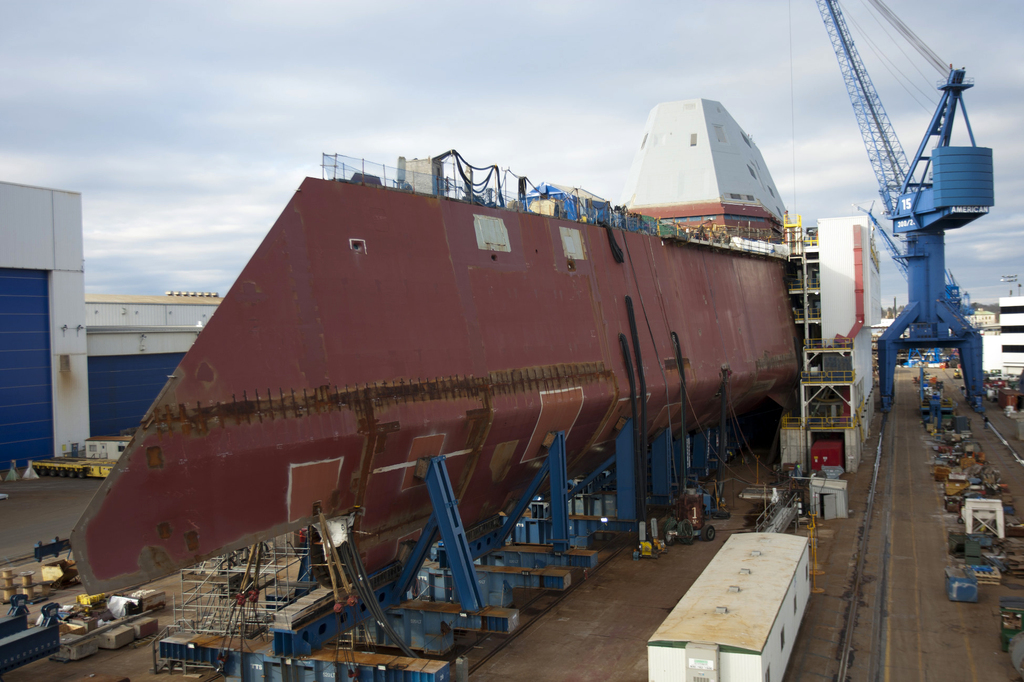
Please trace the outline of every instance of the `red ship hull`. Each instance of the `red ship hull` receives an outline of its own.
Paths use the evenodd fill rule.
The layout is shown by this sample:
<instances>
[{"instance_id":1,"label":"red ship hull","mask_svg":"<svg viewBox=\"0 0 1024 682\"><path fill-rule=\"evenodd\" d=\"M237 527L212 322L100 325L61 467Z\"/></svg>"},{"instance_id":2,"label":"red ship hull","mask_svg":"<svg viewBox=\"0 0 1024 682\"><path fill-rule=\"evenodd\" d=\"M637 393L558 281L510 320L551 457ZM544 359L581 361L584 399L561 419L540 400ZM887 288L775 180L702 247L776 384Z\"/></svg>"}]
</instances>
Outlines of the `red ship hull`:
<instances>
[{"instance_id":1,"label":"red ship hull","mask_svg":"<svg viewBox=\"0 0 1024 682\"><path fill-rule=\"evenodd\" d=\"M89 591L107 590L157 577L207 558L308 524L318 503L328 515L356 514L357 543L371 572L396 559L399 541L415 539L431 511L426 486L412 475L418 458L444 453L466 527L512 506L543 460L541 442L548 431L566 431L570 476L586 473L608 457L618 417L630 415L629 386L617 335L630 332L624 297L633 297L648 389L649 432L679 425L679 385L670 333L678 333L686 366L690 429L717 423L720 367L730 365L730 397L737 414L750 409L767 396L788 398L797 378L793 323L780 260L694 246L667 244L654 236L614 231L629 258L615 262L603 227L368 186L306 178L155 402L133 440L77 525L71 540ZM473 215L503 219L511 251L479 249ZM586 257L567 259L559 227L580 230Z\"/></svg>"}]
</instances>

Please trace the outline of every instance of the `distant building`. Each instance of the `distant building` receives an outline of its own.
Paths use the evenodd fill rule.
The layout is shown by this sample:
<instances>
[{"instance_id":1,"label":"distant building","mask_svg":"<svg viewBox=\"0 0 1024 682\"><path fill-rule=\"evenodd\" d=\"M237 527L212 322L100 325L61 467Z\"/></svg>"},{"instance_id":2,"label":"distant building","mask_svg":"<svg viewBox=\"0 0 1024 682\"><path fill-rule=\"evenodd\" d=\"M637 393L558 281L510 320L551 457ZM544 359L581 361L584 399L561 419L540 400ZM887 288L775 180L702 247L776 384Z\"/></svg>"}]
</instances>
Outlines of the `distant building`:
<instances>
[{"instance_id":1,"label":"distant building","mask_svg":"<svg viewBox=\"0 0 1024 682\"><path fill-rule=\"evenodd\" d=\"M12 465L23 466L29 460L73 454L89 435L88 391L85 322L81 194L76 192L0 183L0 378L0 471Z\"/></svg>"},{"instance_id":2,"label":"distant building","mask_svg":"<svg viewBox=\"0 0 1024 682\"><path fill-rule=\"evenodd\" d=\"M77 192L40 188L0 182L0 427L0 472L11 466L24 467L27 461L86 453L86 440L91 436L117 435L136 426L216 308L220 298L173 291L167 296L119 296L84 293L84 274L81 195Z\"/></svg>"},{"instance_id":3,"label":"distant building","mask_svg":"<svg viewBox=\"0 0 1024 682\"><path fill-rule=\"evenodd\" d=\"M136 427L204 326L210 321L221 299L212 294L197 294L193 292L169 292L166 296L85 294L86 329L88 342L89 420L91 437L118 435Z\"/></svg>"},{"instance_id":4,"label":"distant building","mask_svg":"<svg viewBox=\"0 0 1024 682\"><path fill-rule=\"evenodd\" d=\"M1000 314L1000 343L1002 371L1007 374L1020 375L1024 367L1024 297L1011 297L999 298Z\"/></svg>"},{"instance_id":5,"label":"distant building","mask_svg":"<svg viewBox=\"0 0 1024 682\"><path fill-rule=\"evenodd\" d=\"M968 318L973 326L980 329L996 324L996 313L985 310L979 308L975 313Z\"/></svg>"}]
</instances>

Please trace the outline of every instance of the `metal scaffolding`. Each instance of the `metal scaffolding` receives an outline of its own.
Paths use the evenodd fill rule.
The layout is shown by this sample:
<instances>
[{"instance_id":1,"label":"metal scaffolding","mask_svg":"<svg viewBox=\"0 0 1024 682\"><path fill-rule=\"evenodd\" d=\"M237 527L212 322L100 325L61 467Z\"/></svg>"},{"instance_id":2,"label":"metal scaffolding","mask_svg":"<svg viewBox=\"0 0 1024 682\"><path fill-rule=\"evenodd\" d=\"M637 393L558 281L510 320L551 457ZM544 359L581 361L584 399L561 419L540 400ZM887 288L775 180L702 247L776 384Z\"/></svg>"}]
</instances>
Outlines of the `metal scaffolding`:
<instances>
[{"instance_id":1,"label":"metal scaffolding","mask_svg":"<svg viewBox=\"0 0 1024 682\"><path fill-rule=\"evenodd\" d=\"M290 534L207 560L180 572L182 601L175 611L175 624L179 631L198 634L229 636L241 636L246 639L267 638L275 613L316 586L302 572L308 564L308 549L304 543L293 542L294 536ZM245 585L251 588L243 592Z\"/></svg>"}]
</instances>

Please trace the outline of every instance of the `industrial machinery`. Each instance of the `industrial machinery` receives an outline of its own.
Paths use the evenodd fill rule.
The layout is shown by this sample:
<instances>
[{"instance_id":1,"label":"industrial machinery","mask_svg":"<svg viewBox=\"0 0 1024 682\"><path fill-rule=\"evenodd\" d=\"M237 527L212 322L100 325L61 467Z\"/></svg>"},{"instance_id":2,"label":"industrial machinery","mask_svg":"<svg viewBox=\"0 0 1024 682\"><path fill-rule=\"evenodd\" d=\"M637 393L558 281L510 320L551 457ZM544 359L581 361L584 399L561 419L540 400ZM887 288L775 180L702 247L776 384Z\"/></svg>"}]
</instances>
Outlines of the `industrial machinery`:
<instances>
[{"instance_id":1,"label":"industrial machinery","mask_svg":"<svg viewBox=\"0 0 1024 682\"><path fill-rule=\"evenodd\" d=\"M699 536L703 541L710 541L714 539L716 532L714 527L710 522L714 509L714 504L713 496L700 489L693 492L688 492L677 499L675 510L676 523L688 523L695 535Z\"/></svg>"},{"instance_id":2,"label":"industrial machinery","mask_svg":"<svg viewBox=\"0 0 1024 682\"><path fill-rule=\"evenodd\" d=\"M665 541L666 545L670 546L677 542L687 545L692 545L695 537L695 532L693 526L686 518L680 519L671 516L666 521L666 537Z\"/></svg>"},{"instance_id":3,"label":"industrial machinery","mask_svg":"<svg viewBox=\"0 0 1024 682\"><path fill-rule=\"evenodd\" d=\"M650 536L647 535L647 524L642 521L639 525L639 539L638 548L634 555L634 559L645 558L652 558L657 559L661 553L665 552L667 543L662 541L659 537L658 532L658 524L657 519L651 519L650 524Z\"/></svg>"},{"instance_id":4,"label":"industrial machinery","mask_svg":"<svg viewBox=\"0 0 1024 682\"><path fill-rule=\"evenodd\" d=\"M27 619L29 614L26 595L16 594L10 600L11 605L7 616L0 618L0 676L6 673L55 653L60 647L58 604L51 602L43 605L41 609L41 623L31 628Z\"/></svg>"},{"instance_id":5,"label":"industrial machinery","mask_svg":"<svg viewBox=\"0 0 1024 682\"><path fill-rule=\"evenodd\" d=\"M947 68L880 0L871 3L884 9L883 13L946 78L937 88L943 93L922 141L910 164L857 51L837 0L816 0L836 54L879 187L887 218L892 219L894 233L905 235L906 248L901 257L905 260L909 287L909 304L877 342L882 411L892 410L895 357L901 349L944 347L959 349L967 399L976 411L982 411L982 342L980 333L967 321L959 303L948 300L944 253L944 231L959 228L987 213L994 203L991 148L977 147L963 103L962 93L974 85L962 69ZM971 146L951 146L951 136L958 106L962 114Z\"/></svg>"}]
</instances>

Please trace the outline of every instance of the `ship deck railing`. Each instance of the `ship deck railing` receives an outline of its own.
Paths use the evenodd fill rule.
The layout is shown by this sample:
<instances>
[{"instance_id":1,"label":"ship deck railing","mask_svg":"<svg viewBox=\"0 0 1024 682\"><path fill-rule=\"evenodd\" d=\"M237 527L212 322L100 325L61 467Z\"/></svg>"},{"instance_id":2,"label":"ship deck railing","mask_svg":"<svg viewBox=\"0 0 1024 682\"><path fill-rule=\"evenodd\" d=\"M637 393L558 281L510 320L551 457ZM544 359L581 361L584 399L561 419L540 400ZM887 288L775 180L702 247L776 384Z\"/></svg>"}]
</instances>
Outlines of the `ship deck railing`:
<instances>
[{"instance_id":1,"label":"ship deck railing","mask_svg":"<svg viewBox=\"0 0 1024 682\"><path fill-rule=\"evenodd\" d=\"M790 253L781 236L770 228L761 228L693 223L678 219L657 219L611 206L581 190L565 199L554 198L541 202L536 195L507 192L497 167L475 170L477 174L467 174L453 163L446 162L439 166L439 174L424 173L337 154L322 154L322 179L374 186L476 204L485 207L542 214L557 218L610 227L625 231L647 234L668 240L788 259Z\"/></svg>"},{"instance_id":2,"label":"ship deck railing","mask_svg":"<svg viewBox=\"0 0 1024 682\"><path fill-rule=\"evenodd\" d=\"M853 348L853 340L846 338L827 339L819 338L809 338L804 340L804 348L810 350L848 350Z\"/></svg>"},{"instance_id":3,"label":"ship deck railing","mask_svg":"<svg viewBox=\"0 0 1024 682\"><path fill-rule=\"evenodd\" d=\"M800 280L789 280L787 283L789 293L799 293L805 289L809 291L819 290L821 289L820 278L815 277L807 279L806 283Z\"/></svg>"},{"instance_id":4,"label":"ship deck railing","mask_svg":"<svg viewBox=\"0 0 1024 682\"><path fill-rule=\"evenodd\" d=\"M469 203L491 208L537 213L579 222L604 225L626 231L658 235L658 219L623 210L611 208L607 202L590 199L588 193L579 190L567 200L554 197L547 202L538 201L541 196L507 192L497 167L488 168L486 174L477 169L480 180L476 179L477 175L465 174L454 163L446 162L440 165L441 172L437 175L410 170L337 154L322 154L322 179L374 186Z\"/></svg>"},{"instance_id":5,"label":"ship deck railing","mask_svg":"<svg viewBox=\"0 0 1024 682\"><path fill-rule=\"evenodd\" d=\"M853 370L834 370L817 372L805 371L801 372L801 382L808 384L850 384L854 382L855 374Z\"/></svg>"},{"instance_id":6,"label":"ship deck railing","mask_svg":"<svg viewBox=\"0 0 1024 682\"><path fill-rule=\"evenodd\" d=\"M821 312L820 308L807 311L801 308L802 309L794 309L793 313L795 322L814 321L821 321Z\"/></svg>"},{"instance_id":7,"label":"ship deck railing","mask_svg":"<svg viewBox=\"0 0 1024 682\"><path fill-rule=\"evenodd\" d=\"M790 248L783 243L782 236L770 228L763 228L715 224L710 222L697 223L684 219L663 219L658 222L658 234L665 240L724 248L777 257L786 258L790 257Z\"/></svg>"},{"instance_id":8,"label":"ship deck railing","mask_svg":"<svg viewBox=\"0 0 1024 682\"><path fill-rule=\"evenodd\" d=\"M782 429L787 430L804 430L802 429L814 430L853 429L859 422L859 418L848 416L824 417L820 416L810 416L805 419L799 417L789 416L784 416L782 424Z\"/></svg>"}]
</instances>

